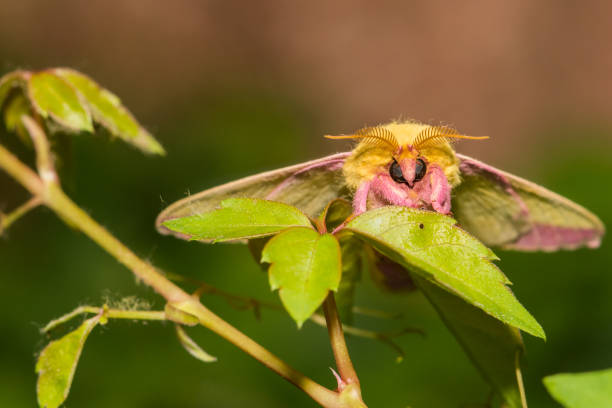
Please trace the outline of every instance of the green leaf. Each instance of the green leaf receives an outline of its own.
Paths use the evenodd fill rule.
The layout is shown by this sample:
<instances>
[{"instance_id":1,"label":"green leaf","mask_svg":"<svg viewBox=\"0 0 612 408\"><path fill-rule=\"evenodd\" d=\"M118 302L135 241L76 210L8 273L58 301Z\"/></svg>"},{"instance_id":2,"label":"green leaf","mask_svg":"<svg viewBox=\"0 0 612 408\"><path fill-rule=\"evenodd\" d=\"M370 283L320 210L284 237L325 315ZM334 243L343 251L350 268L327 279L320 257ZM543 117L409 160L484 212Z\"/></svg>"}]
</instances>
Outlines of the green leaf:
<instances>
[{"instance_id":1,"label":"green leaf","mask_svg":"<svg viewBox=\"0 0 612 408\"><path fill-rule=\"evenodd\" d=\"M379 252L373 252L370 256L370 262L371 266L369 270L372 279L382 290L394 293L407 293L416 290L416 286L410 274L408 274L405 267Z\"/></svg>"},{"instance_id":2,"label":"green leaf","mask_svg":"<svg viewBox=\"0 0 612 408\"><path fill-rule=\"evenodd\" d=\"M433 212L417 210L405 207L388 206L364 213L349 222L346 227L371 244L381 252L414 273L456 295L501 321L538 337L545 338L544 330L518 301L507 286L510 282L500 270L489 261L497 259L493 252L463 230L455 226L456 221L449 217Z\"/></svg>"},{"instance_id":3,"label":"green leaf","mask_svg":"<svg viewBox=\"0 0 612 408\"><path fill-rule=\"evenodd\" d=\"M83 322L80 327L57 340L51 342L44 348L39 357L36 366L36 371L38 375L37 389L38 403L41 408L57 408L65 401L68 395L79 358L86 340L93 329L100 321L101 315L98 315Z\"/></svg>"},{"instance_id":4,"label":"green leaf","mask_svg":"<svg viewBox=\"0 0 612 408\"><path fill-rule=\"evenodd\" d=\"M566 408L607 408L612 407L612 369L605 370L572 374L558 374L546 377L542 380L552 397Z\"/></svg>"},{"instance_id":5,"label":"green leaf","mask_svg":"<svg viewBox=\"0 0 612 408\"><path fill-rule=\"evenodd\" d=\"M287 311L300 327L304 321L310 317L322 303L330 290L337 290L341 277L341 267L340 248L337 239L331 234L321 235L312 229L300 227L285 231L272 238L264 248L261 261L270 263L269 274L269 280L272 290L278 289L281 300Z\"/></svg>"},{"instance_id":6,"label":"green leaf","mask_svg":"<svg viewBox=\"0 0 612 408\"><path fill-rule=\"evenodd\" d=\"M219 209L204 213L166 221L162 224L172 231L179 232L188 236L193 240L207 240L215 242L261 237L275 234L286 229L298 226L304 226L311 227L311 223L307 216L294 207L281 203L259 199L239 198L231 198L221 202Z\"/></svg>"},{"instance_id":7,"label":"green leaf","mask_svg":"<svg viewBox=\"0 0 612 408\"><path fill-rule=\"evenodd\" d=\"M3 109L3 117L6 128L9 132L16 132L20 138L26 145L31 146L32 144L30 137L21 121L22 114L30 114L30 106L29 102L21 90L26 83L26 74L22 71L16 71L5 75L0 80L0 108ZM21 88L19 92L12 92L16 88Z\"/></svg>"},{"instance_id":8,"label":"green leaf","mask_svg":"<svg viewBox=\"0 0 612 408\"><path fill-rule=\"evenodd\" d=\"M28 82L28 94L31 102L38 113L44 118L50 118L68 131L75 132L85 131L89 132L93 132L93 125L91 115L85 102L77 91L65 80L49 71L44 71L30 75Z\"/></svg>"},{"instance_id":9,"label":"green leaf","mask_svg":"<svg viewBox=\"0 0 612 408\"><path fill-rule=\"evenodd\" d=\"M208 363L217 361L217 358L211 355L206 352L194 341L190 338L181 326L177 324L175 325L178 339L187 352L197 359L203 362Z\"/></svg>"},{"instance_id":10,"label":"green leaf","mask_svg":"<svg viewBox=\"0 0 612 408\"><path fill-rule=\"evenodd\" d=\"M25 85L26 77L24 71L14 71L3 76L0 80L0 108L2 108L4 104L6 99L14 88Z\"/></svg>"},{"instance_id":11,"label":"green leaf","mask_svg":"<svg viewBox=\"0 0 612 408\"><path fill-rule=\"evenodd\" d=\"M60 68L52 69L52 72L66 80L83 95L89 106L94 120L105 128L112 134L148 153L161 154L166 154L160 143L136 121L132 114L123 106L119 98L109 91L103 88L97 83L88 77L72 69Z\"/></svg>"},{"instance_id":12,"label":"green leaf","mask_svg":"<svg viewBox=\"0 0 612 408\"><path fill-rule=\"evenodd\" d=\"M511 408L524 408L521 401L522 383L518 382L517 372L519 376L518 357L523 353L523 343L518 330L501 322L461 299L451 294L413 273L413 279L421 290L434 306L442 319L464 349L466 353L485 378Z\"/></svg>"},{"instance_id":13,"label":"green leaf","mask_svg":"<svg viewBox=\"0 0 612 408\"><path fill-rule=\"evenodd\" d=\"M30 137L21 120L22 116L30 114L30 104L23 94L20 93L13 96L7 103L4 110L4 120L7 130L11 132L16 132L20 138L26 145L31 146L32 144Z\"/></svg>"}]
</instances>

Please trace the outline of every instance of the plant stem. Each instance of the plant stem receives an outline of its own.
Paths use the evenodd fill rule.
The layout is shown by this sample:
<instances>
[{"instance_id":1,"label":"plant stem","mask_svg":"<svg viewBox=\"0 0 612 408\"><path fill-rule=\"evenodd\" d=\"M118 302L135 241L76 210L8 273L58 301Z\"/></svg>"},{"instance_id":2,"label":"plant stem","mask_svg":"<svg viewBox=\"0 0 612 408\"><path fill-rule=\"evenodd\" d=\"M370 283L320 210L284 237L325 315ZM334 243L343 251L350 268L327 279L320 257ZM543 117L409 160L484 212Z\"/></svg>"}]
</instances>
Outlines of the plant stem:
<instances>
[{"instance_id":1,"label":"plant stem","mask_svg":"<svg viewBox=\"0 0 612 408\"><path fill-rule=\"evenodd\" d=\"M61 218L68 221L109 253L129 269L146 284L152 287L170 303L179 302L190 299L190 296L166 278L151 265L138 257L105 229L96 222L84 211L65 195L60 186L56 184L49 184L47 190L46 205L56 212Z\"/></svg>"},{"instance_id":2,"label":"plant stem","mask_svg":"<svg viewBox=\"0 0 612 408\"><path fill-rule=\"evenodd\" d=\"M7 214L0 214L0 235L10 227L13 223L33 209L39 206L42 202L40 198L35 195L26 202L11 212Z\"/></svg>"},{"instance_id":3,"label":"plant stem","mask_svg":"<svg viewBox=\"0 0 612 408\"><path fill-rule=\"evenodd\" d=\"M282 311L283 307L278 304L264 301L250 297L245 297L219 289L209 284L193 278L166 272L166 277L175 282L179 281L198 285L198 289L191 295L199 298L204 294L218 295L226 299L230 305L239 305L237 308L242 309L253 309L256 318L260 319L260 307L278 311ZM411 327L406 327L393 332L379 332L356 327L342 323L343 332L347 335L365 338L378 341L390 347L398 354L397 361L402 361L405 356L404 352L400 346L393 341L393 338L401 336L405 334L412 333L425 336L424 331L420 329ZM401 316L397 314L393 315L380 311L353 307L353 312L378 318L397 319ZM327 328L327 322L325 316L317 312L310 316L309 320L321 327Z\"/></svg>"},{"instance_id":4,"label":"plant stem","mask_svg":"<svg viewBox=\"0 0 612 408\"><path fill-rule=\"evenodd\" d=\"M333 292L330 292L323 304L323 308L327 324L330 341L336 363L341 379L348 384L355 384L359 385L359 380L351 360L345 340L342 325L340 321Z\"/></svg>"},{"instance_id":5,"label":"plant stem","mask_svg":"<svg viewBox=\"0 0 612 408\"><path fill-rule=\"evenodd\" d=\"M44 183L52 182L57 183L59 182L53 161L53 157L51 153L49 142L41 126L36 120L26 115L22 115L21 120L32 140L36 153L36 164L38 172ZM39 116L38 119L40 121Z\"/></svg>"},{"instance_id":6,"label":"plant stem","mask_svg":"<svg viewBox=\"0 0 612 408\"><path fill-rule=\"evenodd\" d=\"M60 317L49 322L46 326L41 329L41 333L46 333L63 324L69 321L75 317L82 314L96 314L103 312L105 318L117 319L140 320L154 320L161 321L168 320L164 311L132 310L127 310L93 306L80 306L74 310Z\"/></svg>"},{"instance_id":7,"label":"plant stem","mask_svg":"<svg viewBox=\"0 0 612 408\"><path fill-rule=\"evenodd\" d=\"M515 372L516 378L521 400L522 408L528 408L527 403L525 391L523 381L520 365L521 352L517 351L515 354Z\"/></svg>"},{"instance_id":8,"label":"plant stem","mask_svg":"<svg viewBox=\"0 0 612 408\"><path fill-rule=\"evenodd\" d=\"M104 316L111 319L143 320L154 320L161 321L168 320L164 311L133 310L112 309L108 309L104 312Z\"/></svg>"},{"instance_id":9,"label":"plant stem","mask_svg":"<svg viewBox=\"0 0 612 408\"><path fill-rule=\"evenodd\" d=\"M10 152L7 149L0 145L0 167L4 169L7 173L28 190L35 196L42 196L44 192L44 187L43 183L36 173L20 161Z\"/></svg>"},{"instance_id":10,"label":"plant stem","mask_svg":"<svg viewBox=\"0 0 612 408\"><path fill-rule=\"evenodd\" d=\"M291 367L279 358L219 317L162 275L155 267L139 258L65 195L60 186L54 182L45 183L29 168L4 147L0 145L0 167L34 195L41 198L43 202L70 225L76 227L134 273L137 277L150 286L170 303L180 303L189 305L189 311L198 318L201 324L232 343L302 390L322 406L330 408L341 408L343 405L339 398L338 394L322 386Z\"/></svg>"},{"instance_id":11,"label":"plant stem","mask_svg":"<svg viewBox=\"0 0 612 408\"><path fill-rule=\"evenodd\" d=\"M408 327L394 332L379 332L360 328L344 324L342 324L342 329L346 335L359 337L379 341L394 350L398 355L396 359L397 362L401 362L405 356L403 349L392 339L409 333L419 334L424 337L425 333L422 329ZM325 327L327 326L326 319L319 314L313 314L309 319L316 324Z\"/></svg>"}]
</instances>

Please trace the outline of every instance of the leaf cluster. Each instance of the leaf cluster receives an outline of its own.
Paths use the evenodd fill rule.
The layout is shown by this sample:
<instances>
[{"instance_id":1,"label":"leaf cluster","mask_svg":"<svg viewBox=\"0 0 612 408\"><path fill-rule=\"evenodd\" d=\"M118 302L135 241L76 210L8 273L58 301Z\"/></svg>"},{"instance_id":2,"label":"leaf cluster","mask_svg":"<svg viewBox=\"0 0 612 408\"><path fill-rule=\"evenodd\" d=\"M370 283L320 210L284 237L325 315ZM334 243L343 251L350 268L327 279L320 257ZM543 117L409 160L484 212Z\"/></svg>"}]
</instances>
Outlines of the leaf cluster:
<instances>
[{"instance_id":1,"label":"leaf cluster","mask_svg":"<svg viewBox=\"0 0 612 408\"><path fill-rule=\"evenodd\" d=\"M23 115L33 117L54 133L58 132L74 134L95 132L95 125L103 128L110 134L136 147L146 153L164 155L165 151L161 145L147 130L143 128L123 105L118 97L82 73L66 68L53 68L37 72L29 71L15 71L0 78L0 107L3 111L5 124L9 131L15 131L25 143L29 143L29 138L22 122Z\"/></svg>"},{"instance_id":2,"label":"leaf cluster","mask_svg":"<svg viewBox=\"0 0 612 408\"><path fill-rule=\"evenodd\" d=\"M163 224L171 230L188 236L193 240L212 242L256 239L258 259L267 265L271 290L278 290L280 298L287 311L299 326L319 308L330 292L336 292L342 303L351 304L355 283L364 270L377 268L375 258L362 257L372 248L398 266L408 278L413 280L433 305L476 365L507 404L513 407L522 407L523 392L520 383L519 362L523 347L519 329L545 339L543 329L518 301L507 286L511 281L491 262L498 259L493 252L460 228L452 218L433 212L390 206L367 212L352 219L350 204L342 199L331 202L317 219L310 219L294 207L276 202L246 198L234 198L223 201L217 210L167 221Z\"/></svg>"}]
</instances>

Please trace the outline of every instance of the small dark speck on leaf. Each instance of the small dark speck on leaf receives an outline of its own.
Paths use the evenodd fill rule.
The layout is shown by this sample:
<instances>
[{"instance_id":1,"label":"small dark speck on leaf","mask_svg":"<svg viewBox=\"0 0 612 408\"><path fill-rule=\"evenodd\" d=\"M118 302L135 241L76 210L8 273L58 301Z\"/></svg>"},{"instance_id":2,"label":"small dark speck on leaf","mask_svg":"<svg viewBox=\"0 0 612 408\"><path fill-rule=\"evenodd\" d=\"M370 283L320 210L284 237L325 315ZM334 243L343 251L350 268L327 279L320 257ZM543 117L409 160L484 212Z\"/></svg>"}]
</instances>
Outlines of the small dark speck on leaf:
<instances>
[{"instance_id":1,"label":"small dark speck on leaf","mask_svg":"<svg viewBox=\"0 0 612 408\"><path fill-rule=\"evenodd\" d=\"M423 229L424 228L424 224L422 223L420 223L419 226L420 229Z\"/></svg>"}]
</instances>

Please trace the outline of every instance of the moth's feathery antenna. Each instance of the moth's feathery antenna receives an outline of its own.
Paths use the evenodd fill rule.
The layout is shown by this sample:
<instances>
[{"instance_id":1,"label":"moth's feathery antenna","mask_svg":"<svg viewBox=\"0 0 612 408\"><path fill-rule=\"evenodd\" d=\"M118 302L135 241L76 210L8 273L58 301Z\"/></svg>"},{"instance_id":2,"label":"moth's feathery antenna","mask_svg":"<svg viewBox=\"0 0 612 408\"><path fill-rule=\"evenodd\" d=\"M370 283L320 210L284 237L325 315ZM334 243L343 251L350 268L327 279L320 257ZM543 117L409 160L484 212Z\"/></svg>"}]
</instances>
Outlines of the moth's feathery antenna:
<instances>
[{"instance_id":1,"label":"moth's feathery antenna","mask_svg":"<svg viewBox=\"0 0 612 408\"><path fill-rule=\"evenodd\" d=\"M385 145L395 151L399 149L399 145L393 133L387 129L379 126L375 127L366 127L359 130L352 135L341 135L337 136L325 135L325 138L337 140L340 139L362 139L367 143L380 146Z\"/></svg>"},{"instance_id":2,"label":"moth's feathery antenna","mask_svg":"<svg viewBox=\"0 0 612 408\"><path fill-rule=\"evenodd\" d=\"M415 139L412 146L417 149L421 149L425 147L433 147L444 142L452 142L452 139L484 140L490 138L487 136L468 136L460 134L457 130L446 126L430 126L420 132Z\"/></svg>"}]
</instances>

